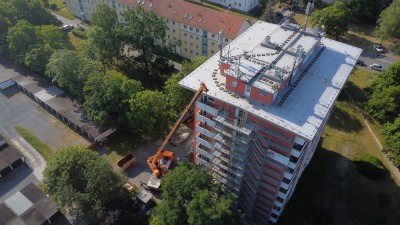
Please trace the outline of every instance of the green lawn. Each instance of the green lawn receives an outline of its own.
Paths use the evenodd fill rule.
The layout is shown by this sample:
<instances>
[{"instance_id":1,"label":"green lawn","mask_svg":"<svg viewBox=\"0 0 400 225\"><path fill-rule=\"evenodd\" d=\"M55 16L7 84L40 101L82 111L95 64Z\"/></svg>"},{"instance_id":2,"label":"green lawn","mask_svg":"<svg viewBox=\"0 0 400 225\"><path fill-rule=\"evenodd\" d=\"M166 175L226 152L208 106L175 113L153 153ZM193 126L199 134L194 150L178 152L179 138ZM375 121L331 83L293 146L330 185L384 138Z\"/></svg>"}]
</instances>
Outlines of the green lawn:
<instances>
[{"instance_id":1,"label":"green lawn","mask_svg":"<svg viewBox=\"0 0 400 225\"><path fill-rule=\"evenodd\" d=\"M63 0L48 0L48 4L54 3L57 7L55 11L59 10L65 7L66 7L65 1Z\"/></svg>"},{"instance_id":2,"label":"green lawn","mask_svg":"<svg viewBox=\"0 0 400 225\"><path fill-rule=\"evenodd\" d=\"M47 161L52 158L54 154L50 148L44 143L40 140L33 134L29 131L22 127L18 126L15 127L15 129L27 142L41 154L46 161Z\"/></svg>"},{"instance_id":3,"label":"green lawn","mask_svg":"<svg viewBox=\"0 0 400 225\"><path fill-rule=\"evenodd\" d=\"M318 148L309 165L306 169L286 209L278 221L278 225L309 225L313 224L336 225L348 224L361 225L397 225L400 213L400 181L388 175L382 180L375 181L367 179L358 172L352 160L358 154L368 154L383 160L383 155L354 107L350 102L347 96L342 92L335 104L335 107L324 131ZM355 100L357 105L362 105L366 98L363 89L370 85L376 75L357 68L349 79L350 84L346 85L345 89ZM380 141L382 137L379 133L380 127L379 123L368 121ZM369 115L361 108L364 115ZM384 196L390 196L389 200ZM383 163L388 168L387 163Z\"/></svg>"},{"instance_id":4,"label":"green lawn","mask_svg":"<svg viewBox=\"0 0 400 225\"><path fill-rule=\"evenodd\" d=\"M81 45L83 41L84 40L78 37L76 37L71 31L67 33L66 34L64 39L65 45L66 45L68 49L79 51L81 47Z\"/></svg>"},{"instance_id":5,"label":"green lawn","mask_svg":"<svg viewBox=\"0 0 400 225\"><path fill-rule=\"evenodd\" d=\"M70 14L67 7L65 7L55 12L57 13L57 14L71 20L75 19L76 17Z\"/></svg>"},{"instance_id":6,"label":"green lawn","mask_svg":"<svg viewBox=\"0 0 400 225\"><path fill-rule=\"evenodd\" d=\"M142 139L140 135L135 134L128 132L118 132L117 130L117 132L113 134L109 137L105 144L109 147L111 151L107 158L113 167L114 166L115 166L118 160L119 160L124 156L131 152L133 153L134 152L141 146L146 142Z\"/></svg>"},{"instance_id":7,"label":"green lawn","mask_svg":"<svg viewBox=\"0 0 400 225\"><path fill-rule=\"evenodd\" d=\"M228 10L222 7L211 4L204 1L203 1L199 4L201 5L208 8L214 9L220 11L225 11L229 13L230 14L235 15L246 18L250 20L252 20L256 21L259 19L251 15L246 14L239 12Z\"/></svg>"}]
</instances>

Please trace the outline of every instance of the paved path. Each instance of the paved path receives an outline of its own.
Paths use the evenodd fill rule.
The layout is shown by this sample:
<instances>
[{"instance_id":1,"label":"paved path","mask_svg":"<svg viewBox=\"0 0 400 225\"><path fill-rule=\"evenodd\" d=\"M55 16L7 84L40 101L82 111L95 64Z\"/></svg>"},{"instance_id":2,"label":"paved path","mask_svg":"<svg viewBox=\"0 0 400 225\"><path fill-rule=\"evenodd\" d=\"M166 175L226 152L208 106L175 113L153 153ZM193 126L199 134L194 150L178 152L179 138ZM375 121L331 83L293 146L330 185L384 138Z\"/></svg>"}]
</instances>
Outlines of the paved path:
<instances>
[{"instance_id":1,"label":"paved path","mask_svg":"<svg viewBox=\"0 0 400 225\"><path fill-rule=\"evenodd\" d=\"M76 28L77 27L82 27L86 29L88 28L87 26L83 25L81 20L76 18L72 20L59 15L53 12L52 13L53 15L63 23L63 25L68 25L66 24L72 25Z\"/></svg>"}]
</instances>

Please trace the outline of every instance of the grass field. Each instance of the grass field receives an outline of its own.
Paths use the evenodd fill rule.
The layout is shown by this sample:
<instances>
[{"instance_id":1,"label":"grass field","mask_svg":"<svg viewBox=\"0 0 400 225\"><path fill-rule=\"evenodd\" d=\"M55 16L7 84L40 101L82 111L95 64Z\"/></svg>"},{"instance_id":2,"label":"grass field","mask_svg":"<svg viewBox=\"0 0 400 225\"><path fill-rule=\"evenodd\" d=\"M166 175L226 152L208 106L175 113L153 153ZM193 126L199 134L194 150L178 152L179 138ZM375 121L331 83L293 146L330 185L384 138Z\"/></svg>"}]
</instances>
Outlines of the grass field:
<instances>
[{"instance_id":1,"label":"grass field","mask_svg":"<svg viewBox=\"0 0 400 225\"><path fill-rule=\"evenodd\" d=\"M44 143L40 140L33 134L29 131L22 127L18 126L16 126L15 129L27 142L41 154L46 161L53 157L54 154L53 153L51 149Z\"/></svg>"},{"instance_id":2,"label":"grass field","mask_svg":"<svg viewBox=\"0 0 400 225\"><path fill-rule=\"evenodd\" d=\"M72 32L67 32L69 33L66 33L64 41L68 49L75 50L79 51L81 47L81 45L83 41L84 40L80 38L75 36Z\"/></svg>"},{"instance_id":3,"label":"grass field","mask_svg":"<svg viewBox=\"0 0 400 225\"><path fill-rule=\"evenodd\" d=\"M309 165L305 171L287 207L278 222L279 225L306 225L311 224L320 225L340 225L344 224L357 225L397 225L400 213L400 181L388 174L383 180L375 181L367 179L358 172L352 160L357 154L369 154L375 156L383 161L385 166L388 167L388 163L384 161L384 157L355 108L350 102L347 96L342 92L336 103L331 116L325 129L319 146ZM355 100L357 105L362 105L365 98L363 89L371 84L375 75L361 70L355 70L349 80L351 85L346 85L345 89ZM380 124L369 121L375 134L379 134ZM382 136L378 135L378 139L382 140ZM368 115L364 110L363 114Z\"/></svg>"},{"instance_id":4,"label":"grass field","mask_svg":"<svg viewBox=\"0 0 400 225\"><path fill-rule=\"evenodd\" d=\"M141 135L134 134L127 132L117 132L110 136L105 144L108 145L111 151L108 155L107 158L113 167L114 166L115 166L118 160L119 160L124 156L131 152L135 152L141 145L145 143L145 139L144 141L140 136Z\"/></svg>"},{"instance_id":5,"label":"grass field","mask_svg":"<svg viewBox=\"0 0 400 225\"><path fill-rule=\"evenodd\" d=\"M220 11L225 11L229 13L230 14L235 15L246 18L250 20L258 21L257 20L259 19L255 17L250 15L234 11L228 10L222 7L202 1L200 4L201 5L208 8L214 9Z\"/></svg>"},{"instance_id":6,"label":"grass field","mask_svg":"<svg viewBox=\"0 0 400 225\"><path fill-rule=\"evenodd\" d=\"M75 19L76 17L70 14L67 7L65 7L55 12L57 13L57 14L71 20Z\"/></svg>"},{"instance_id":7,"label":"grass field","mask_svg":"<svg viewBox=\"0 0 400 225\"><path fill-rule=\"evenodd\" d=\"M65 1L57 0L48 0L49 5L50 4L52 3L56 5L58 7L54 10L56 11L61 9L65 7L66 7Z\"/></svg>"}]
</instances>

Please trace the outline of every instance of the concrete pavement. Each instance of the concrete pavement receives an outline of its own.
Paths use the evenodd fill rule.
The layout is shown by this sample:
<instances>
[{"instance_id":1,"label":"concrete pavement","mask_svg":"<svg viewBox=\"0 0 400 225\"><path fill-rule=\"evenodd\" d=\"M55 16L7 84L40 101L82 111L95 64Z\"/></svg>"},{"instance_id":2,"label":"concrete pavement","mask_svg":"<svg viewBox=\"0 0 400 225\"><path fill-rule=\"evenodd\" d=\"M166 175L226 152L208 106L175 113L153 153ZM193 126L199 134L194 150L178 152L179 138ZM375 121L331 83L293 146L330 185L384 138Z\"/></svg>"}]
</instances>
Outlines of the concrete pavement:
<instances>
[{"instance_id":1,"label":"concrete pavement","mask_svg":"<svg viewBox=\"0 0 400 225\"><path fill-rule=\"evenodd\" d=\"M63 23L63 25L68 25L66 24L72 25L76 28L78 27L82 27L86 29L88 28L87 26L83 25L81 20L77 18L72 20L61 16L53 12L52 13L53 15Z\"/></svg>"}]
</instances>

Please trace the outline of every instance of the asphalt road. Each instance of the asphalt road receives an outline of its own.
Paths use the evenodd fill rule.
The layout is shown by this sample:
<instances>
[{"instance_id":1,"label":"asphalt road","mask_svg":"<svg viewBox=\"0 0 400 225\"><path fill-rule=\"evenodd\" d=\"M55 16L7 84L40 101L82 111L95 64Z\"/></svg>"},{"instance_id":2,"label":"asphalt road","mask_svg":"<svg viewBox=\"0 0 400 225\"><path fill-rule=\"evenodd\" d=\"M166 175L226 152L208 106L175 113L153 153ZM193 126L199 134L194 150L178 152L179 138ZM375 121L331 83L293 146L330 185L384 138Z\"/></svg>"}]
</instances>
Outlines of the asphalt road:
<instances>
[{"instance_id":1,"label":"asphalt road","mask_svg":"<svg viewBox=\"0 0 400 225\"><path fill-rule=\"evenodd\" d=\"M393 63L397 61L398 61L397 57L391 52L387 50L386 51L385 53L371 52L364 50L361 55L359 59L363 61L367 65L364 67L357 66L360 68L362 68L368 71L377 71L375 70L371 70L368 66L374 63L380 64L384 69L386 69Z\"/></svg>"},{"instance_id":2,"label":"asphalt road","mask_svg":"<svg viewBox=\"0 0 400 225\"><path fill-rule=\"evenodd\" d=\"M55 16L64 24L62 25L72 25L76 28L77 27L82 27L86 29L88 28L87 26L83 25L81 20L77 19L70 20L70 19L63 17L55 13L51 13Z\"/></svg>"}]
</instances>

